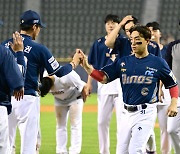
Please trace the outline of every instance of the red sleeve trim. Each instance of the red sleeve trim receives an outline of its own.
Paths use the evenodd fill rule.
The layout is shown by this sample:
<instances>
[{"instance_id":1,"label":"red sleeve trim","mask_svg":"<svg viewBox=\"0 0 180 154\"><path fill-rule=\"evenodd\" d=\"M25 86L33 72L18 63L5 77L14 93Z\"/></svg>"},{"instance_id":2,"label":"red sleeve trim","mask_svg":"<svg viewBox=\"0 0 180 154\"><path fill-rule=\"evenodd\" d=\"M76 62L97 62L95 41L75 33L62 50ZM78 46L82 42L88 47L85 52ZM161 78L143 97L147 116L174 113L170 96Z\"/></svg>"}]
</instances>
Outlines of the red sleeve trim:
<instances>
[{"instance_id":1,"label":"red sleeve trim","mask_svg":"<svg viewBox=\"0 0 180 154\"><path fill-rule=\"evenodd\" d=\"M169 90L171 97L172 99L173 97L178 98L179 92L178 86L176 84L176 86L169 89Z\"/></svg>"},{"instance_id":2,"label":"red sleeve trim","mask_svg":"<svg viewBox=\"0 0 180 154\"><path fill-rule=\"evenodd\" d=\"M91 77L100 82L102 82L105 74L104 73L104 72L97 70L94 69L90 75Z\"/></svg>"}]
</instances>

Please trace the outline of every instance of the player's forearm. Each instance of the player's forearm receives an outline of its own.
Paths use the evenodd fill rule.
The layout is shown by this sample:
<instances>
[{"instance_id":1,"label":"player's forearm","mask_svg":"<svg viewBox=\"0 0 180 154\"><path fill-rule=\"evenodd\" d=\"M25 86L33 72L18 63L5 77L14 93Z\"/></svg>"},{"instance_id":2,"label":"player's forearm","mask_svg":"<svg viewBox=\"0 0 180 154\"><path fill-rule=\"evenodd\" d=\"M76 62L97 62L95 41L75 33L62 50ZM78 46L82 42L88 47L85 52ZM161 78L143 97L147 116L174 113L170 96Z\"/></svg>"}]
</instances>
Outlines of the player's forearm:
<instances>
[{"instance_id":1,"label":"player's forearm","mask_svg":"<svg viewBox=\"0 0 180 154\"><path fill-rule=\"evenodd\" d=\"M87 84L91 85L92 83L93 78L89 75L88 77Z\"/></svg>"},{"instance_id":2,"label":"player's forearm","mask_svg":"<svg viewBox=\"0 0 180 154\"><path fill-rule=\"evenodd\" d=\"M88 60L87 62L87 57L85 57L83 63L83 67L86 71L88 74L89 75L96 80L102 83L107 83L107 78L105 74L101 71L94 69L92 65L89 65ZM91 80L93 79L88 78Z\"/></svg>"},{"instance_id":3,"label":"player's forearm","mask_svg":"<svg viewBox=\"0 0 180 154\"><path fill-rule=\"evenodd\" d=\"M84 70L85 69L89 76L91 74L94 69L92 65L89 65L89 64L86 59L84 64L83 65Z\"/></svg>"},{"instance_id":4,"label":"player's forearm","mask_svg":"<svg viewBox=\"0 0 180 154\"><path fill-rule=\"evenodd\" d=\"M107 35L105 43L106 46L113 49L114 47L115 42L119 32L122 26L120 22L117 27L108 35Z\"/></svg>"}]
</instances>

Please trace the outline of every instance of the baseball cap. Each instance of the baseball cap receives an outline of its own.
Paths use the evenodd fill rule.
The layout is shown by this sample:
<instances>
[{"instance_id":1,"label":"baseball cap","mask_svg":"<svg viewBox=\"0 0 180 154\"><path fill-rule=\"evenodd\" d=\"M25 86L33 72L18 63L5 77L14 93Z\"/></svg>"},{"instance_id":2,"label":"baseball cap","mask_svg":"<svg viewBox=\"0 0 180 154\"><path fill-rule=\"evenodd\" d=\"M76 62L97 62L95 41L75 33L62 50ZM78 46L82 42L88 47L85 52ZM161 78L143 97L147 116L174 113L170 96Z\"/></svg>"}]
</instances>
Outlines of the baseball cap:
<instances>
[{"instance_id":1,"label":"baseball cap","mask_svg":"<svg viewBox=\"0 0 180 154\"><path fill-rule=\"evenodd\" d=\"M3 21L1 19L0 22L0 26L3 25Z\"/></svg>"},{"instance_id":2,"label":"baseball cap","mask_svg":"<svg viewBox=\"0 0 180 154\"><path fill-rule=\"evenodd\" d=\"M42 22L40 16L37 12L31 10L27 10L29 11L26 11L21 15L20 20L20 25L31 25L35 24L40 25L40 27L44 28L47 26L43 23Z\"/></svg>"},{"instance_id":3,"label":"baseball cap","mask_svg":"<svg viewBox=\"0 0 180 154\"><path fill-rule=\"evenodd\" d=\"M160 30L160 26L159 23L154 21L154 22L147 23L146 26L148 27L152 27L154 31L155 30Z\"/></svg>"}]
</instances>

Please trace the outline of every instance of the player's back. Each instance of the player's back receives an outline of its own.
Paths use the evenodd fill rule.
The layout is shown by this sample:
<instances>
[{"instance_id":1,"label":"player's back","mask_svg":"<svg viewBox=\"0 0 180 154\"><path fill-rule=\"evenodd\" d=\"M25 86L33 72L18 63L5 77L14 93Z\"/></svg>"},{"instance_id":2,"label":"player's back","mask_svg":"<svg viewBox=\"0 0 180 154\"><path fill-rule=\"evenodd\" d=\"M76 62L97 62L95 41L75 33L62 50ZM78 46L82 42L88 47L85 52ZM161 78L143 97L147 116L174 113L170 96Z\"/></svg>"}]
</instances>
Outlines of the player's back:
<instances>
[{"instance_id":1,"label":"player's back","mask_svg":"<svg viewBox=\"0 0 180 154\"><path fill-rule=\"evenodd\" d=\"M21 34L22 38L23 36L24 50L24 55L27 59L27 64L25 82L25 87L24 85L25 91L25 95L31 95L36 96L37 94L38 87L38 83L40 72L42 72L44 69L45 67L49 74L50 74L56 71L59 67L59 65L52 55L46 47L38 43L34 42L30 36ZM12 41L12 39L10 39L2 43L5 45L5 47L9 48L9 41ZM13 52L11 49L10 50Z\"/></svg>"}]
</instances>

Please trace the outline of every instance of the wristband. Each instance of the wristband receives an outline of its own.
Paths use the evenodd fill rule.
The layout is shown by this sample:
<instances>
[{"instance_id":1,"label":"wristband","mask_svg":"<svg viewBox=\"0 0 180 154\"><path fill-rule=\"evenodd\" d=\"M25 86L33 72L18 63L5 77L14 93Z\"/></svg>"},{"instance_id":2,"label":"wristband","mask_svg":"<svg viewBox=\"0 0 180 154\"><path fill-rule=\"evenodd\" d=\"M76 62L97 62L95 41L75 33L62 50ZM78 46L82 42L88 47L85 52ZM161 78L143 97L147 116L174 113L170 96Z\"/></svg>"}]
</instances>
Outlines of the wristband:
<instances>
[{"instance_id":1,"label":"wristband","mask_svg":"<svg viewBox=\"0 0 180 154\"><path fill-rule=\"evenodd\" d=\"M100 82L102 82L105 74L104 73L104 72L97 70L94 69L90 75L92 77L96 80Z\"/></svg>"},{"instance_id":2,"label":"wristband","mask_svg":"<svg viewBox=\"0 0 180 154\"><path fill-rule=\"evenodd\" d=\"M173 87L169 89L169 91L172 99L174 96L175 98L179 98L178 97L179 90L177 85Z\"/></svg>"}]
</instances>

